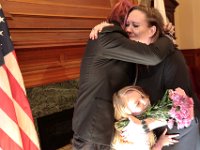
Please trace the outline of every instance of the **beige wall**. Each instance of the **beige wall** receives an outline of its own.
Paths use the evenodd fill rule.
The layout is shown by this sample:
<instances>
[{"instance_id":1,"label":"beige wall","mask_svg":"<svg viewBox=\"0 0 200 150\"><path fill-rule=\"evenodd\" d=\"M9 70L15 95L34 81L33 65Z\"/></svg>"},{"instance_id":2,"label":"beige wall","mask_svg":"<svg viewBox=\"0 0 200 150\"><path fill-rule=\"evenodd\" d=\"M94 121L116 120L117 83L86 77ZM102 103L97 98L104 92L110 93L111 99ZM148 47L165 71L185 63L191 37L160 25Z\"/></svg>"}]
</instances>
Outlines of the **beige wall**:
<instances>
[{"instance_id":1,"label":"beige wall","mask_svg":"<svg viewBox=\"0 0 200 150\"><path fill-rule=\"evenodd\" d=\"M175 14L176 35L178 44L180 49L199 49L200 47L200 1L198 0L178 0L179 5L176 9Z\"/></svg>"}]
</instances>

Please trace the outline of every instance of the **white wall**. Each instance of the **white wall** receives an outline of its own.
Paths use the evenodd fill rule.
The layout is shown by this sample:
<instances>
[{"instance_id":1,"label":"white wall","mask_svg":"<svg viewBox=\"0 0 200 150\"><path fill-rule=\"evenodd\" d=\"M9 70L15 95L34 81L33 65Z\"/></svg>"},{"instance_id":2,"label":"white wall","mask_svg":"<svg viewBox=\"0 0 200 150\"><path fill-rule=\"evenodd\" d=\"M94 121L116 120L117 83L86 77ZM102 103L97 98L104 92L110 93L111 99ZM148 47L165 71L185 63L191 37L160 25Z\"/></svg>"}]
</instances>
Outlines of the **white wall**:
<instances>
[{"instance_id":1,"label":"white wall","mask_svg":"<svg viewBox=\"0 0 200 150\"><path fill-rule=\"evenodd\" d=\"M200 0L178 0L176 1L180 4L179 5L176 9L175 14L175 24L176 30L177 44L178 44L180 49L199 49L200 47Z\"/></svg>"}]
</instances>

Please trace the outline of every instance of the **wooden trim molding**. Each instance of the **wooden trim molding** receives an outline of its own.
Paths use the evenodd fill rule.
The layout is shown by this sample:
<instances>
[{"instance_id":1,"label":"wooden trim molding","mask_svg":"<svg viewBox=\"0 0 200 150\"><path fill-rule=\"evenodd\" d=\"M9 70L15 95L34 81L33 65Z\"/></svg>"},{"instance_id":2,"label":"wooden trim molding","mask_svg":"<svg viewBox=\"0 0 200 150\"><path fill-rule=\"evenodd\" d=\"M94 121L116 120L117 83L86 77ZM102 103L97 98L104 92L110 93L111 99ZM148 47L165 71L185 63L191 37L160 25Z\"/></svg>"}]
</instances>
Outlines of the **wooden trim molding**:
<instances>
[{"instance_id":1,"label":"wooden trim molding","mask_svg":"<svg viewBox=\"0 0 200 150\"><path fill-rule=\"evenodd\" d=\"M184 55L187 62L189 66L194 67L199 67L200 65L200 49L183 49L181 50Z\"/></svg>"}]
</instances>

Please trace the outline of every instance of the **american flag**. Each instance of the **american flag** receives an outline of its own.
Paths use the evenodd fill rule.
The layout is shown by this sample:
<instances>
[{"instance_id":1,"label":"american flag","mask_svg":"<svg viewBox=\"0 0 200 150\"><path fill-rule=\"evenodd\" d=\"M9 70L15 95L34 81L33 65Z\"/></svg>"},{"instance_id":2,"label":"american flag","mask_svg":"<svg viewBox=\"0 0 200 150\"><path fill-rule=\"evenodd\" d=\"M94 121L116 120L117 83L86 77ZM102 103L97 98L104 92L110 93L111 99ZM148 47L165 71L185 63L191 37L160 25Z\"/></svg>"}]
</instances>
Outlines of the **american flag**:
<instances>
[{"instance_id":1,"label":"american flag","mask_svg":"<svg viewBox=\"0 0 200 150\"><path fill-rule=\"evenodd\" d=\"M166 15L165 7L164 0L154 0L154 8L158 9L162 16L164 21L164 24L167 24L169 21Z\"/></svg>"},{"instance_id":2,"label":"american flag","mask_svg":"<svg viewBox=\"0 0 200 150\"><path fill-rule=\"evenodd\" d=\"M0 150L39 150L40 148L39 142L33 119L32 114L29 103L27 98L24 84L22 76L17 60L12 42L10 38L10 34L8 28L3 12L1 5L0 6Z\"/></svg>"}]
</instances>

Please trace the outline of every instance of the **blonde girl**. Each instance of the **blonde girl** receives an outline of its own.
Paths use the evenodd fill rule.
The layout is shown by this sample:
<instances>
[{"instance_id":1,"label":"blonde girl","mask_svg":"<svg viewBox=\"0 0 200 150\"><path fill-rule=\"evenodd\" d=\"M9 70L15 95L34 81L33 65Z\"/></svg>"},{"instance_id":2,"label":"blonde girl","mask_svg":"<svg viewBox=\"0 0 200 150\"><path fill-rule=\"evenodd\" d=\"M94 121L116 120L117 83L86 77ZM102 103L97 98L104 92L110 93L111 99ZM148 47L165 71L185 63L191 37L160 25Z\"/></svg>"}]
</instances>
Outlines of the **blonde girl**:
<instances>
[{"instance_id":1,"label":"blonde girl","mask_svg":"<svg viewBox=\"0 0 200 150\"><path fill-rule=\"evenodd\" d=\"M121 131L117 130L115 130L115 132L112 143L112 148L115 150L134 149L147 150L160 150L165 146L171 145L176 143L179 141L172 139L178 136L178 134L172 135L166 135L167 130L166 129L157 141L156 138L152 130L153 129L166 125L166 121L160 120L155 120L151 118L143 120L139 120L134 116L137 116L143 113L150 105L150 101L149 97L140 87L136 86L127 86L118 91L119 92L114 93L113 97L114 113L116 121L123 120L121 119L129 118L130 122L127 127L123 130ZM125 131L125 133L122 133L122 131Z\"/></svg>"}]
</instances>

